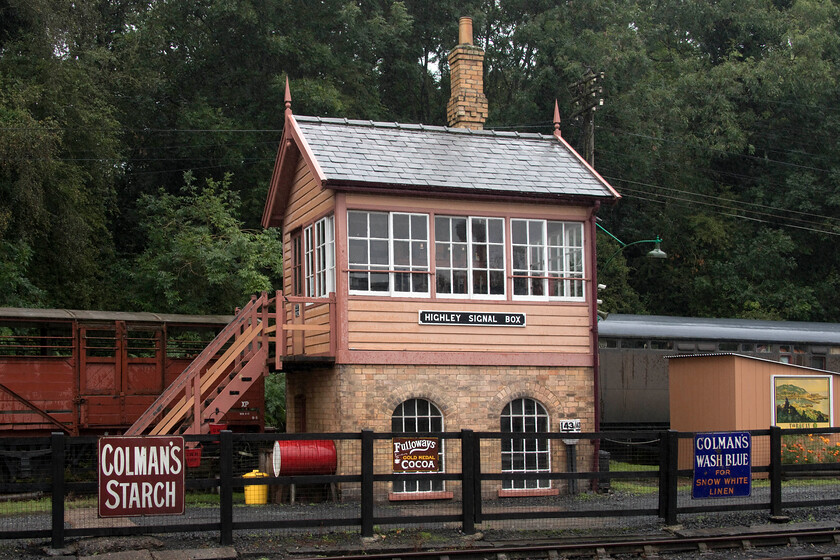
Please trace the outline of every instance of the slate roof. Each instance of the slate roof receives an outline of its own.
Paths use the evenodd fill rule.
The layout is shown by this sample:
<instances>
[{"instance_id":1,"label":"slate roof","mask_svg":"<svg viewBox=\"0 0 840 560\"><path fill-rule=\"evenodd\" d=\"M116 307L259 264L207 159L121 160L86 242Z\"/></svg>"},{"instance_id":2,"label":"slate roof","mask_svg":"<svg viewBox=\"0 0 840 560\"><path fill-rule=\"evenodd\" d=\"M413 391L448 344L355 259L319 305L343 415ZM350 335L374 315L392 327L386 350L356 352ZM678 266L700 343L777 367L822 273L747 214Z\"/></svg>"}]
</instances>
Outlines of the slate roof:
<instances>
[{"instance_id":1,"label":"slate roof","mask_svg":"<svg viewBox=\"0 0 840 560\"><path fill-rule=\"evenodd\" d=\"M313 117L295 116L297 124L330 185L335 186L342 183L407 188L417 186L424 188L519 195L582 196L613 199L619 196L599 176L584 165L565 143L550 135L509 132L482 131L434 126Z\"/></svg>"}]
</instances>

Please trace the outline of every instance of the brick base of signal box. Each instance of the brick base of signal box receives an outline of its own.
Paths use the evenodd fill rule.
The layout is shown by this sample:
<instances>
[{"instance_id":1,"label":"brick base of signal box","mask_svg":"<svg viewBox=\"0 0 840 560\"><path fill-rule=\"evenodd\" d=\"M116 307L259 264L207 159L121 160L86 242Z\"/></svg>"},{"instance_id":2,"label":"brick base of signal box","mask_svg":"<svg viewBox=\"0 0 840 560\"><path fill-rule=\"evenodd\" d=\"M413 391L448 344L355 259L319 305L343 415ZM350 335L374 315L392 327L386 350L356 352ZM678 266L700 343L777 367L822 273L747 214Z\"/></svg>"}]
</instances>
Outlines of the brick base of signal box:
<instances>
[{"instance_id":1,"label":"brick base of signal box","mask_svg":"<svg viewBox=\"0 0 840 560\"><path fill-rule=\"evenodd\" d=\"M594 431L594 404L593 369L585 367L364 365L342 365L331 368L287 373L287 430L292 433L355 432L368 429L378 432L390 432L392 415L396 407L405 400L416 398L431 401L442 412L445 432L455 432L465 429L492 432L500 431L500 416L505 406L514 399L531 398L541 403L548 413L551 431L556 431L561 419L580 418L582 432ZM338 474L360 474L361 465L359 440L337 441ZM495 439L482 441L481 458L483 472L500 472L500 441ZM375 470L377 474L391 473L390 440L375 440ZM456 439L445 443L445 470L457 473L460 469L460 444ZM553 440L551 446L551 463L553 472L565 472L567 463L566 446L559 440ZM593 449L588 441L581 441L577 448L577 471L590 470L593 459ZM502 491L498 482L485 482L482 487L484 497L520 495L534 495L534 491ZM390 483L377 483L376 499L388 499ZM344 485L342 497L351 498L358 494L358 485ZM460 484L447 481L446 494L460 495ZM553 481L551 493L564 492L567 488L565 481Z\"/></svg>"}]
</instances>

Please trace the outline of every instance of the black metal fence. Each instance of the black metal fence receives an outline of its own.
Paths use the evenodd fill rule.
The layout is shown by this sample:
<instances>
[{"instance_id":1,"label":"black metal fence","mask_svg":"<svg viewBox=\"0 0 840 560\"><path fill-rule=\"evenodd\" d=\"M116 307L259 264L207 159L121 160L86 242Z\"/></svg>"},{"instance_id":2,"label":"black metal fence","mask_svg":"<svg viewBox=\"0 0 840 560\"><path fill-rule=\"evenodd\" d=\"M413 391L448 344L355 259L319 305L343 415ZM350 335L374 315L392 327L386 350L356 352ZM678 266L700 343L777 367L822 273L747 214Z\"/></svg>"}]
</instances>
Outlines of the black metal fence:
<instances>
[{"instance_id":1,"label":"black metal fence","mask_svg":"<svg viewBox=\"0 0 840 560\"><path fill-rule=\"evenodd\" d=\"M674 524L680 515L727 511L762 510L778 517L787 508L840 505L840 429L783 430L775 428L752 431L752 491L748 497L692 500L693 433L639 431L571 434L543 433L519 434L469 431L420 434L411 436L437 438L441 443L441 472L417 474L394 473L392 439L406 434L364 432L353 434L240 434L226 431L210 436L184 436L189 445L201 450L201 459L187 469L185 515L172 517L99 518L97 511L97 437L52 437L0 440L0 538L50 538L53 547L62 547L66 538L203 531L218 532L221 544L232 544L236 530L310 531L358 530L362 536L404 526L457 528L466 534L495 529L548 529L615 525L627 529L630 518ZM304 448L312 440L332 442L336 460L328 471L286 473L271 452L281 442L300 442Z\"/></svg>"}]
</instances>

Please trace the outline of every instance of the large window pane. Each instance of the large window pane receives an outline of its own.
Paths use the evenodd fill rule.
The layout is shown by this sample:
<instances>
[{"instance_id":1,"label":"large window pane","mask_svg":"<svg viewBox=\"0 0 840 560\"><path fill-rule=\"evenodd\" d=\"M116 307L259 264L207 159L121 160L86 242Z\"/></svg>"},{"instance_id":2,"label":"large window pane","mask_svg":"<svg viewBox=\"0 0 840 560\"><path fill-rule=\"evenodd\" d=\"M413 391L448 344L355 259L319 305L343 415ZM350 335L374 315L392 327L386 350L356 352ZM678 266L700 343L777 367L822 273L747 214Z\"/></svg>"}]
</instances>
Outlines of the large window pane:
<instances>
[{"instance_id":1,"label":"large window pane","mask_svg":"<svg viewBox=\"0 0 840 560\"><path fill-rule=\"evenodd\" d=\"M579 222L568 222L516 219L511 221L514 285L514 295L523 296L583 300L584 296L583 282L584 274L583 243L583 224Z\"/></svg>"},{"instance_id":2,"label":"large window pane","mask_svg":"<svg viewBox=\"0 0 840 560\"><path fill-rule=\"evenodd\" d=\"M472 217L436 217L436 257L436 268L439 280L437 286L439 295L459 294L473 297L503 296L505 292L504 220L500 218Z\"/></svg>"},{"instance_id":3,"label":"large window pane","mask_svg":"<svg viewBox=\"0 0 840 560\"><path fill-rule=\"evenodd\" d=\"M425 294L429 293L428 217L424 214L348 211L348 238L350 291L358 292L413 294Z\"/></svg>"}]
</instances>

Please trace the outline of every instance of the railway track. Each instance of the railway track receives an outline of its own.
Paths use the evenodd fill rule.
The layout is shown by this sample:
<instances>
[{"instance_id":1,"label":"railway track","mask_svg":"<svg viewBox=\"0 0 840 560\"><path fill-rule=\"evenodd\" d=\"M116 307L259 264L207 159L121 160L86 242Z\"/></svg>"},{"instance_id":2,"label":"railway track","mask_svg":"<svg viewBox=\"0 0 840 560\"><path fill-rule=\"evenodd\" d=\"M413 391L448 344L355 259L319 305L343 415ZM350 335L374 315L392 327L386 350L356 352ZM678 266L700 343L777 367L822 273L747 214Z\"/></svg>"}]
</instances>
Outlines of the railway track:
<instances>
[{"instance_id":1,"label":"railway track","mask_svg":"<svg viewBox=\"0 0 840 560\"><path fill-rule=\"evenodd\" d=\"M555 540L538 541L525 545L506 542L486 543L472 547L417 551L405 550L374 553L358 551L351 554L337 555L321 552L317 557L291 556L297 560L311 560L329 558L339 560L502 560L596 558L666 558L670 555L696 554L703 557L736 557L740 552L752 559L762 558L760 549L775 550L776 554L767 557L778 560L786 558L800 560L840 558L840 529L821 529L817 530L796 530L765 532L748 531L738 534L712 536L653 538L640 538L629 540L602 540L587 542L559 542ZM837 547L837 552L816 553L811 552L801 555L779 556L780 548L786 551L808 545L820 545L826 548Z\"/></svg>"}]
</instances>

